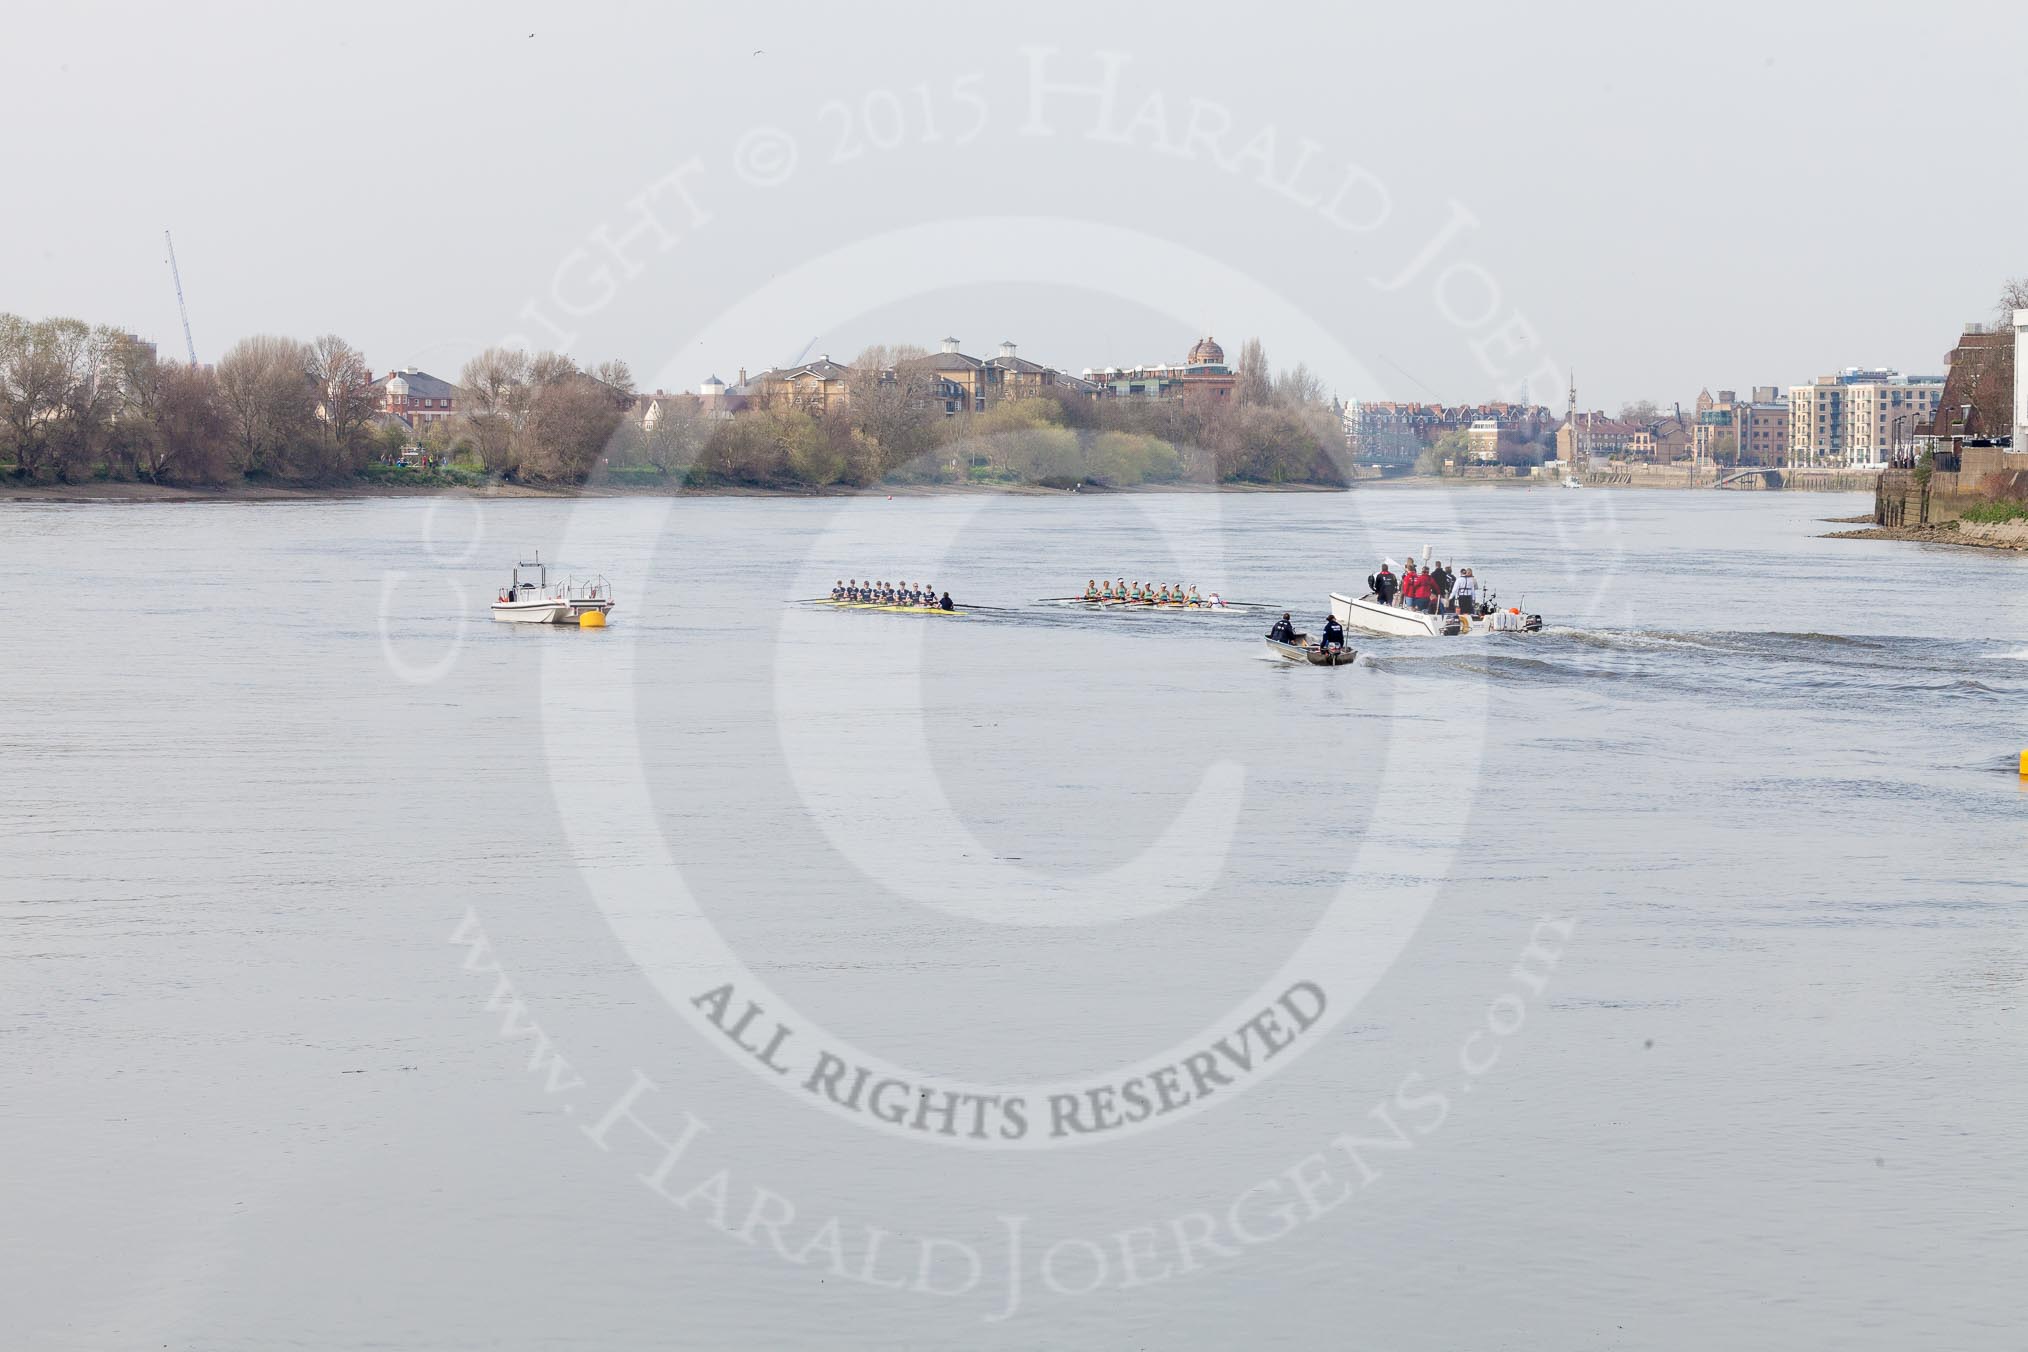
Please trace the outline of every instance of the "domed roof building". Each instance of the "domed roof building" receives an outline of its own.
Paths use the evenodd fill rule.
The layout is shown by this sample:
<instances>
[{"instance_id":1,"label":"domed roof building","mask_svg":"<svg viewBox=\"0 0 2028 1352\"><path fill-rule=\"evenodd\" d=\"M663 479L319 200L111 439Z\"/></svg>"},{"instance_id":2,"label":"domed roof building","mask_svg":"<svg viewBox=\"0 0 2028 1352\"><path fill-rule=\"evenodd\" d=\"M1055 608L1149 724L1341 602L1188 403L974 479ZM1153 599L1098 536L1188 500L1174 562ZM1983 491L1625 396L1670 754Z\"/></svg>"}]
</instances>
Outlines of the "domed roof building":
<instances>
[{"instance_id":1,"label":"domed roof building","mask_svg":"<svg viewBox=\"0 0 2028 1352\"><path fill-rule=\"evenodd\" d=\"M1212 337L1206 336L1198 341L1191 349L1186 360L1186 365L1193 367L1206 366L1224 367L1225 357L1223 350Z\"/></svg>"}]
</instances>

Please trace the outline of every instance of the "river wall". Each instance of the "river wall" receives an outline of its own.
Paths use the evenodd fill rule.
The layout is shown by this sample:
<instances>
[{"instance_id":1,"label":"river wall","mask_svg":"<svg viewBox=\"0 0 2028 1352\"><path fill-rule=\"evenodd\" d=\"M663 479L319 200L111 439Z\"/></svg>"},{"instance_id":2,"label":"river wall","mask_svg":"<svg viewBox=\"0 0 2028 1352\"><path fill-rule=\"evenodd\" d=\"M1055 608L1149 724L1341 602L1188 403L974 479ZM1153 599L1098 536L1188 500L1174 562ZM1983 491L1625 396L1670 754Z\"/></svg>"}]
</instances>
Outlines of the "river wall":
<instances>
[{"instance_id":1,"label":"river wall","mask_svg":"<svg viewBox=\"0 0 2028 1352\"><path fill-rule=\"evenodd\" d=\"M1711 468L1702 466L1609 462L1605 465L1591 467L1583 478L1586 486L1609 487L1676 488L1709 488L1715 486L1717 475Z\"/></svg>"},{"instance_id":2,"label":"river wall","mask_svg":"<svg viewBox=\"0 0 2028 1352\"><path fill-rule=\"evenodd\" d=\"M1875 489L1878 471L1818 468L1785 468L1741 476L1734 470L1684 464L1666 465L1611 462L1591 468L1583 478L1587 486L1692 489L1707 489L1722 486L1729 491L1781 490L1792 491L1862 492Z\"/></svg>"},{"instance_id":3,"label":"river wall","mask_svg":"<svg viewBox=\"0 0 2028 1352\"><path fill-rule=\"evenodd\" d=\"M2028 451L2016 452L2000 447L1966 447L1960 451L1957 470L1934 469L1925 481L1915 470L1893 469L1883 472L1876 490L1875 523L1881 526L1907 526L1941 524L1958 520L1968 507L1989 501L2028 501Z\"/></svg>"}]
</instances>

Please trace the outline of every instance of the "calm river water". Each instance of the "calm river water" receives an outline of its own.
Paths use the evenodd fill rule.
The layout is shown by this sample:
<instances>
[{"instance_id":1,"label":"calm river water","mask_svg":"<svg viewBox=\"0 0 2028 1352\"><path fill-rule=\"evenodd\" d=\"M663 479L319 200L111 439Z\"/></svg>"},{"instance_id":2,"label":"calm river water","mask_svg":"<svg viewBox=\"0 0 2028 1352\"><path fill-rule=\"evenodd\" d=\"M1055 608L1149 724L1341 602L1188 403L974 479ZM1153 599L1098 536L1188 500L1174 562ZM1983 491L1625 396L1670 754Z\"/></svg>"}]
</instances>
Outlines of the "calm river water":
<instances>
[{"instance_id":1,"label":"calm river water","mask_svg":"<svg viewBox=\"0 0 2028 1352\"><path fill-rule=\"evenodd\" d=\"M1338 495L0 506L16 603L0 651L2 1346L25 1349L1270 1348L2017 1348L2028 1265L2028 891L2017 753L2028 743L2028 557L1817 538L1864 500L1820 495L1385 489ZM1263 654L1267 616L1096 615L1048 604L1098 575L1186 582L1319 623L1326 594L1425 544L1548 619L1541 636L1366 641L1353 669L1295 669ZM604 633L490 624L486 608L517 556L611 578L619 607ZM964 618L842 613L795 602L865 575L948 586Z\"/></svg>"}]
</instances>

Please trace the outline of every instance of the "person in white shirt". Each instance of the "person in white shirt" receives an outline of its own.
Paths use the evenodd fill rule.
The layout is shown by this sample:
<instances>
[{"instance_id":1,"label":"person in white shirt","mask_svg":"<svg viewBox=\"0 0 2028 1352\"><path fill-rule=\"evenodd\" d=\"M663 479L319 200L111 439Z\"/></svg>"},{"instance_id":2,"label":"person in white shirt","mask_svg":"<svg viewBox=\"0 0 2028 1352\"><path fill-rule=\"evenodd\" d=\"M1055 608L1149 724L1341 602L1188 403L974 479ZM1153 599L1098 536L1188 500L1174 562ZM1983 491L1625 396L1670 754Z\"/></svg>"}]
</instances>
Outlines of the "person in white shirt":
<instances>
[{"instance_id":1,"label":"person in white shirt","mask_svg":"<svg viewBox=\"0 0 2028 1352\"><path fill-rule=\"evenodd\" d=\"M1480 590L1472 569L1468 567L1462 569L1453 587L1452 594L1458 613L1473 616L1479 614L1480 600Z\"/></svg>"}]
</instances>

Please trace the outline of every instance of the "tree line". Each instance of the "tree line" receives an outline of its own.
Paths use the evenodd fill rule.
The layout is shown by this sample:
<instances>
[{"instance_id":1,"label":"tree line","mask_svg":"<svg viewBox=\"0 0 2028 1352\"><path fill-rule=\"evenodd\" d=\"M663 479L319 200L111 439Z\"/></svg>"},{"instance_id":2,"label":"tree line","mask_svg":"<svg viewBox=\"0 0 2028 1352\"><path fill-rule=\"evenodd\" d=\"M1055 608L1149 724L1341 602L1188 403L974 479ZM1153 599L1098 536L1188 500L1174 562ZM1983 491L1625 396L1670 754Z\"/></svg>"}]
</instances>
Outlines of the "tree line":
<instances>
[{"instance_id":1,"label":"tree line","mask_svg":"<svg viewBox=\"0 0 2028 1352\"><path fill-rule=\"evenodd\" d=\"M812 489L893 481L1135 485L1170 481L1342 484L1340 419L1317 380L1301 366L1273 377L1258 340L1247 343L1231 398L1091 398L1053 387L976 412L946 415L943 383L916 348L870 348L852 362L845 405L824 412L777 400L727 417L687 399L670 400L652 427L634 415L636 388L626 364L612 360L586 369L564 355L488 348L460 370L455 417L412 427L378 416L384 391L359 350L335 334L306 342L270 334L241 339L211 368L158 359L153 346L121 331L68 318L32 320L0 314L0 461L18 481L74 483L96 478L204 487L252 480L328 486L374 473L405 449L419 446L432 464L529 484L575 484L599 477L651 476L697 487L720 485Z\"/></svg>"},{"instance_id":2,"label":"tree line","mask_svg":"<svg viewBox=\"0 0 2028 1352\"><path fill-rule=\"evenodd\" d=\"M654 425L623 427L608 452L611 466L682 476L689 484L813 488L895 482L982 482L1127 486L1178 481L1342 484L1342 423L1319 381L1301 366L1273 377L1258 340L1243 349L1240 375L1229 400L1194 392L1182 398L1092 398L1053 386L973 412L947 415L941 381L919 347L872 347L852 359L843 406L825 411L779 400L727 417L683 400L670 400Z\"/></svg>"},{"instance_id":3,"label":"tree line","mask_svg":"<svg viewBox=\"0 0 2028 1352\"><path fill-rule=\"evenodd\" d=\"M378 415L385 390L359 350L336 334L305 341L268 334L241 339L211 367L161 360L151 345L123 331L70 318L34 320L0 313L0 461L17 481L69 483L106 479L212 487L242 480L329 486L355 479L414 445L445 466L462 460L493 474L545 482L580 482L591 472L633 406L632 379L622 362L585 370L559 354L486 353L466 365L459 418L415 429Z\"/></svg>"},{"instance_id":4,"label":"tree line","mask_svg":"<svg viewBox=\"0 0 2028 1352\"><path fill-rule=\"evenodd\" d=\"M322 483L358 474L371 453L370 421L379 392L359 351L333 334L309 343L266 335L241 341L213 368L157 360L153 347L122 331L69 318L34 320L0 313L0 458L18 479L76 482L95 477L182 484L219 484L238 477L267 477Z\"/></svg>"}]
</instances>

